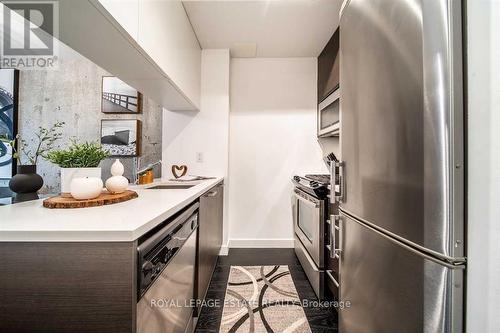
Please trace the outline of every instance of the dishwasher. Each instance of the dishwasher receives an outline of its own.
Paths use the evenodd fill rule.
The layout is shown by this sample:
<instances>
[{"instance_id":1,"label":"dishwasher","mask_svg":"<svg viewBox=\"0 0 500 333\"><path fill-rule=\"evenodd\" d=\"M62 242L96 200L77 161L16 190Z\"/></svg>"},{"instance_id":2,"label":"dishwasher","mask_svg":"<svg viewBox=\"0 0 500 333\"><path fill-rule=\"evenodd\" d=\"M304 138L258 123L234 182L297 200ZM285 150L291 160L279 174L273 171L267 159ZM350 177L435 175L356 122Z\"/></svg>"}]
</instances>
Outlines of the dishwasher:
<instances>
[{"instance_id":1,"label":"dishwasher","mask_svg":"<svg viewBox=\"0 0 500 333\"><path fill-rule=\"evenodd\" d=\"M195 203L186 209L164 227L138 245L137 249L138 259L138 292L137 315L137 333L183 333L192 331L193 321L193 305L195 281L196 243L198 227L198 212L199 204Z\"/></svg>"}]
</instances>

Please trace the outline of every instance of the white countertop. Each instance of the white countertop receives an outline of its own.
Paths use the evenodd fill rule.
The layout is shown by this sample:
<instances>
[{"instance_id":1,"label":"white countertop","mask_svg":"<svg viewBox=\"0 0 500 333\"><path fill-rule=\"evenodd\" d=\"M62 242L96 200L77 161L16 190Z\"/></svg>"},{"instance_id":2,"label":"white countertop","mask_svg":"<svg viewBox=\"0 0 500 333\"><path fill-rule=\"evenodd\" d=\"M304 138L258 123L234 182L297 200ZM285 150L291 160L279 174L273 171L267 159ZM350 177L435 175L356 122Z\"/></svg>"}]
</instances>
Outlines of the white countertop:
<instances>
[{"instance_id":1,"label":"white countertop","mask_svg":"<svg viewBox=\"0 0 500 333\"><path fill-rule=\"evenodd\" d=\"M139 197L125 202L106 206L75 209L53 209L43 208L43 199L0 207L0 241L53 241L57 242L72 241L133 241L179 211L215 185L224 179L219 177L214 179L192 182L198 184L188 189L145 189L160 184L191 184L187 182L171 182L167 181L141 186L131 186L130 188L137 192Z\"/></svg>"}]
</instances>

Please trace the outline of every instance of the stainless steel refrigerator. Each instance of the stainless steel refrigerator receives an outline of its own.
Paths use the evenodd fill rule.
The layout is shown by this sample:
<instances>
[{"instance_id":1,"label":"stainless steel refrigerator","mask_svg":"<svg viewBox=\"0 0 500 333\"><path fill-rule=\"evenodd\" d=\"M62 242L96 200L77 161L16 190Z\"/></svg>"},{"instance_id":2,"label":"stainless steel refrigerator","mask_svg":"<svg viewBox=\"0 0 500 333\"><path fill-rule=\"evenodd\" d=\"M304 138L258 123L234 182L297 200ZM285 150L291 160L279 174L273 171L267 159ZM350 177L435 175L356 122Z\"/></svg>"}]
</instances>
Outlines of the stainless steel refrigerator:
<instances>
[{"instance_id":1,"label":"stainless steel refrigerator","mask_svg":"<svg viewBox=\"0 0 500 333\"><path fill-rule=\"evenodd\" d=\"M462 52L462 2L457 0L351 0L344 3L340 20L341 162L336 165L341 193L334 198L340 202L341 237L336 247L341 259L340 280L341 300L350 302L350 307L340 311L340 332L345 333L368 332L463 332L465 256L464 188L464 150Z\"/></svg>"}]
</instances>

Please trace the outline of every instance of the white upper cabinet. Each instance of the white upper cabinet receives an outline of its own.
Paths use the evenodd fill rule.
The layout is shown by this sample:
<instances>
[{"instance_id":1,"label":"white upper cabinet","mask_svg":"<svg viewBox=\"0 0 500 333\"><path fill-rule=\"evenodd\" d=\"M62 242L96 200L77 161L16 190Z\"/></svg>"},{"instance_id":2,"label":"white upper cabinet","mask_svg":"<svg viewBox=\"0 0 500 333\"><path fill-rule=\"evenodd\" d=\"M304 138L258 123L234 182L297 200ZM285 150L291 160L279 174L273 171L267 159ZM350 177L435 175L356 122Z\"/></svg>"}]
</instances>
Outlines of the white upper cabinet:
<instances>
[{"instance_id":1,"label":"white upper cabinet","mask_svg":"<svg viewBox=\"0 0 500 333\"><path fill-rule=\"evenodd\" d=\"M138 17L139 9L139 0L98 0L104 7L120 24L128 33L132 37L137 41L138 39L139 15Z\"/></svg>"},{"instance_id":2,"label":"white upper cabinet","mask_svg":"<svg viewBox=\"0 0 500 333\"><path fill-rule=\"evenodd\" d=\"M156 62L169 76L198 108L200 104L201 49L183 6L180 1L151 0L139 0L139 16L138 43Z\"/></svg>"},{"instance_id":3,"label":"white upper cabinet","mask_svg":"<svg viewBox=\"0 0 500 333\"><path fill-rule=\"evenodd\" d=\"M198 110L200 101L201 49L181 1L149 0L99 0L104 7L113 17L168 76L171 80Z\"/></svg>"},{"instance_id":4,"label":"white upper cabinet","mask_svg":"<svg viewBox=\"0 0 500 333\"><path fill-rule=\"evenodd\" d=\"M148 97L154 100L167 109L173 111L183 111L200 110L201 48L180 0L59 0L59 40L111 74L118 77Z\"/></svg>"},{"instance_id":5,"label":"white upper cabinet","mask_svg":"<svg viewBox=\"0 0 500 333\"><path fill-rule=\"evenodd\" d=\"M118 77L148 97L154 100L165 108L172 111L184 111L199 110L200 100L201 50L181 2L174 0L59 0L59 40L113 75Z\"/></svg>"}]
</instances>

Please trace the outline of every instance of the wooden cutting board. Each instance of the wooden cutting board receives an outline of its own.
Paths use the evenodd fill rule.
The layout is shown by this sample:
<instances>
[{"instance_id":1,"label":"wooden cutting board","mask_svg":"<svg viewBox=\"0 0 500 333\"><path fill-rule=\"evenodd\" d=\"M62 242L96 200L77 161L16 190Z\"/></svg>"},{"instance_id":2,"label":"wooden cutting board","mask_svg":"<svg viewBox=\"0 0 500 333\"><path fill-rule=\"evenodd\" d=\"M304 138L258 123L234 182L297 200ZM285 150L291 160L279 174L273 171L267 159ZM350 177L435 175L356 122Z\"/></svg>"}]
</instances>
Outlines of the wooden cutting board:
<instances>
[{"instance_id":1,"label":"wooden cutting board","mask_svg":"<svg viewBox=\"0 0 500 333\"><path fill-rule=\"evenodd\" d=\"M138 197L138 194L134 191L128 190L124 192L119 194L112 194L106 191L105 191L98 197L93 199L83 200L78 200L71 197L67 197L57 196L49 198L43 201L43 206L47 208L54 209L60 209L81 208L92 207L115 204L133 199Z\"/></svg>"}]
</instances>

